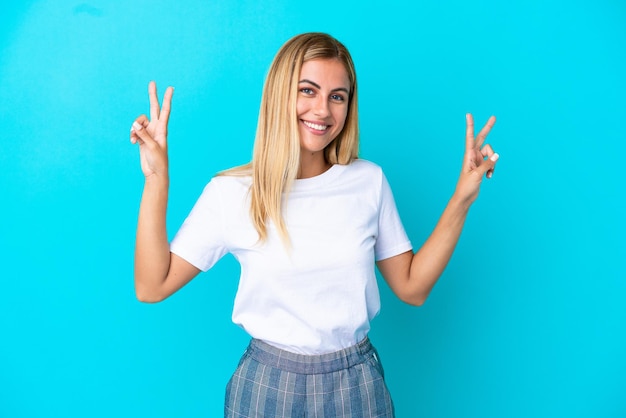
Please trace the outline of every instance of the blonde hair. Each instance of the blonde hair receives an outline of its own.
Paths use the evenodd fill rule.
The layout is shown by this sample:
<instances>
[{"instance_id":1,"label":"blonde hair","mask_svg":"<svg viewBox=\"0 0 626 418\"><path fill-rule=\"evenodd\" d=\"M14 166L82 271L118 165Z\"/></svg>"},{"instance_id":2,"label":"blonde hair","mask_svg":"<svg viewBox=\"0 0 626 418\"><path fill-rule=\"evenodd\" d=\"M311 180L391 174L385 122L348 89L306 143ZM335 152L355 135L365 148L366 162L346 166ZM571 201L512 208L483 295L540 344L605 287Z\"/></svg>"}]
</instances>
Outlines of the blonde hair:
<instances>
[{"instance_id":1,"label":"blonde hair","mask_svg":"<svg viewBox=\"0 0 626 418\"><path fill-rule=\"evenodd\" d=\"M283 193L288 193L298 173L300 161L300 140L297 120L296 105L300 72L303 63L315 59L335 59L344 64L350 83L348 111L343 129L338 135L324 150L325 160L331 164L348 164L357 158L359 141L356 74L351 56L345 46L329 35L322 33L305 33L292 38L283 45L274 58L265 81L261 102L252 161L248 164L225 171L221 175L252 175L250 215L261 242L267 240L267 223L270 219L276 226L283 241L288 244L289 238L282 214L282 203Z\"/></svg>"}]
</instances>

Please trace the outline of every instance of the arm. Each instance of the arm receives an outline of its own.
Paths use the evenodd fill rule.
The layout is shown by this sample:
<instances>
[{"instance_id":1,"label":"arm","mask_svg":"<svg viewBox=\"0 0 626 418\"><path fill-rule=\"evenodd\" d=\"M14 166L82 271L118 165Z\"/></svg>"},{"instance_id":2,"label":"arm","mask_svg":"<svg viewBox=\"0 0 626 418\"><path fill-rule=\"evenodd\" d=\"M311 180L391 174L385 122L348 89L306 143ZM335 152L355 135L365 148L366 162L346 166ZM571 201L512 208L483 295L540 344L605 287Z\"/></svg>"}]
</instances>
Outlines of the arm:
<instances>
[{"instance_id":1,"label":"arm","mask_svg":"<svg viewBox=\"0 0 626 418\"><path fill-rule=\"evenodd\" d=\"M155 82L151 82L149 86L150 108L150 121L144 114L136 119L131 130L131 143L139 143L141 167L145 177L145 183L140 206L135 249L135 289L137 298L144 302L158 302L168 297L183 286L199 273L198 269L178 256L170 253L166 229L166 214L169 184L167 149L167 128L173 92L171 87L166 90L161 110L158 101Z\"/></svg>"},{"instance_id":2,"label":"arm","mask_svg":"<svg viewBox=\"0 0 626 418\"><path fill-rule=\"evenodd\" d=\"M494 153L490 145L482 145L495 122L495 117L491 117L475 139L473 117L468 113L467 118L465 155L460 176L454 193L432 233L421 248L414 255L411 251L377 262L378 267L390 287L399 298L407 303L418 306L423 304L449 261L458 241L470 207L477 197L483 177L491 178L499 154Z\"/></svg>"}]
</instances>

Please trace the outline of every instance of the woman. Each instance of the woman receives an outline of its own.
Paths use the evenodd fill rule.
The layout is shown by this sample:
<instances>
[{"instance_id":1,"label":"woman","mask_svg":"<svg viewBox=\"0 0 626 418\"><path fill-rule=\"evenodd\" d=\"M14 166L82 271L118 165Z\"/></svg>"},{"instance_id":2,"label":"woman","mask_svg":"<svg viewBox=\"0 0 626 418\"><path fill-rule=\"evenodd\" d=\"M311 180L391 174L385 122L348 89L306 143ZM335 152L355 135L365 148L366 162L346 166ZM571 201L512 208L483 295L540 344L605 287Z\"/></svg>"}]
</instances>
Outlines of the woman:
<instances>
[{"instance_id":1,"label":"woman","mask_svg":"<svg viewBox=\"0 0 626 418\"><path fill-rule=\"evenodd\" d=\"M138 299L147 303L163 300L230 251L241 264L240 283L234 305L233 320L253 337L226 389L225 417L272 416L393 417L393 405L383 377L383 370L376 352L367 338L370 320L379 312L380 304L374 269L374 262L393 291L405 303L421 305L443 271L458 240L469 209L478 194L483 176L491 177L498 156L484 141L496 119L492 117L474 139L472 116L467 114L466 149L461 174L455 191L430 237L415 255L400 220L391 191L379 166L357 158L358 142L357 80L351 56L341 43L326 34L310 33L293 37L277 53L265 82L252 163L223 172L211 180L171 244L167 241L165 223L168 190L167 127L173 90L167 89L160 109L154 83L149 84L150 118L139 116L131 128L131 142L138 143L145 184L139 215L136 246L135 288Z\"/></svg>"}]
</instances>

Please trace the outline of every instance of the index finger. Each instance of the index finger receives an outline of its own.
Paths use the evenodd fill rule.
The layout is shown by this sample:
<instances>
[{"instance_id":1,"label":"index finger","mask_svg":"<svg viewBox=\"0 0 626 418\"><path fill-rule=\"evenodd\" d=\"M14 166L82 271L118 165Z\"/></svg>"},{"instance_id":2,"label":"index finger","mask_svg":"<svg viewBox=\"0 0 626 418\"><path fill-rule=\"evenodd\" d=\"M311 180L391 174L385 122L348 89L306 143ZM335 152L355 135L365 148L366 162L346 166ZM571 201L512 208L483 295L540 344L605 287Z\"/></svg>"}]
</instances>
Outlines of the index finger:
<instances>
[{"instance_id":1,"label":"index finger","mask_svg":"<svg viewBox=\"0 0 626 418\"><path fill-rule=\"evenodd\" d=\"M471 113L467 113L466 116L466 149L473 149L474 147L474 124L473 117Z\"/></svg>"},{"instance_id":2,"label":"index finger","mask_svg":"<svg viewBox=\"0 0 626 418\"><path fill-rule=\"evenodd\" d=\"M156 83L154 81L150 81L148 88L149 92L150 110L150 120L158 120L160 112L160 108L157 95Z\"/></svg>"}]
</instances>

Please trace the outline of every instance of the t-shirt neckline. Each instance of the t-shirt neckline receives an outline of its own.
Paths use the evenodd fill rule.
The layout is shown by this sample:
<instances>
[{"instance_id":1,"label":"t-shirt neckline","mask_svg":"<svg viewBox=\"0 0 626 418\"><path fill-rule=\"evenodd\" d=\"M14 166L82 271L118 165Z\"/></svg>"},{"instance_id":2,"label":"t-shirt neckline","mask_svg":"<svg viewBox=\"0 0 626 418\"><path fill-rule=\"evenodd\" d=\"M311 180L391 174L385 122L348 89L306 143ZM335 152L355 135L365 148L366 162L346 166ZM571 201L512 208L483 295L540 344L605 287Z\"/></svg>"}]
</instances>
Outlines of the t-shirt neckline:
<instances>
[{"instance_id":1,"label":"t-shirt neckline","mask_svg":"<svg viewBox=\"0 0 626 418\"><path fill-rule=\"evenodd\" d=\"M293 184L292 191L296 191L311 190L311 189L326 185L335 179L344 171L347 166L339 164L333 164L329 169L322 173L316 176L308 178L302 179L296 179Z\"/></svg>"}]
</instances>

